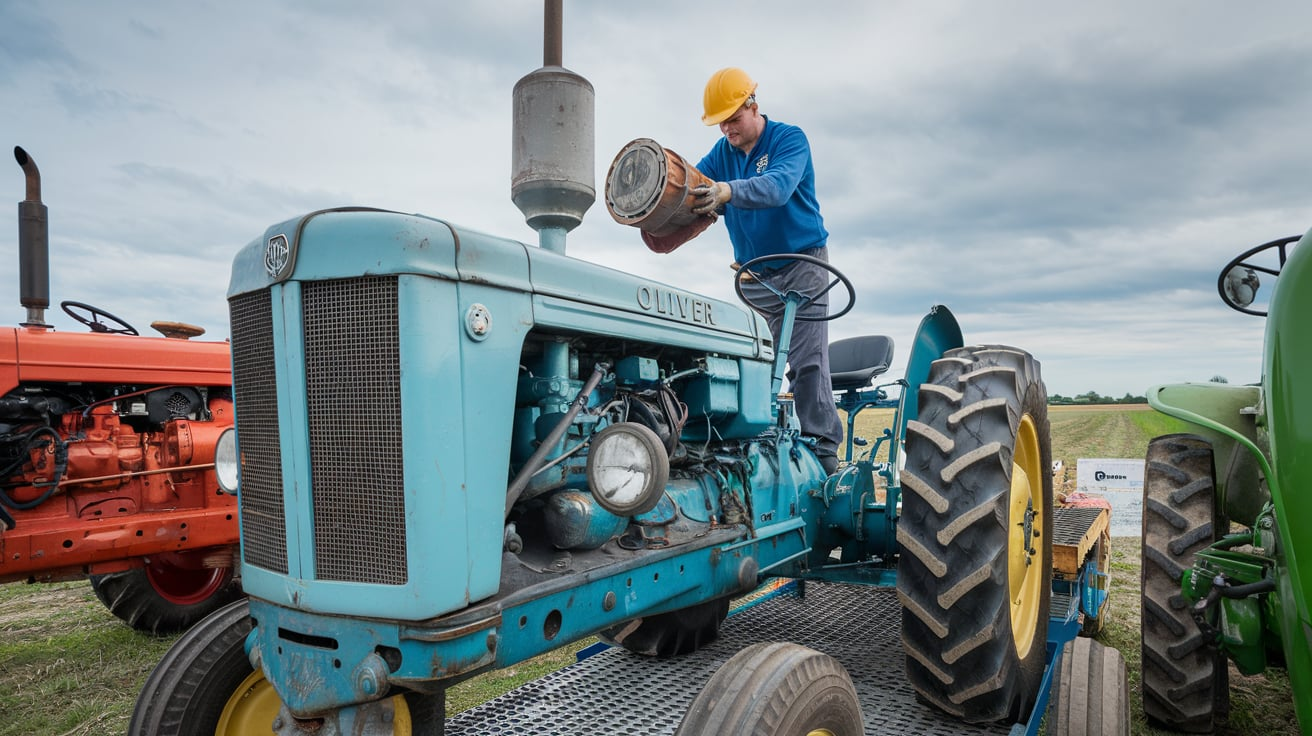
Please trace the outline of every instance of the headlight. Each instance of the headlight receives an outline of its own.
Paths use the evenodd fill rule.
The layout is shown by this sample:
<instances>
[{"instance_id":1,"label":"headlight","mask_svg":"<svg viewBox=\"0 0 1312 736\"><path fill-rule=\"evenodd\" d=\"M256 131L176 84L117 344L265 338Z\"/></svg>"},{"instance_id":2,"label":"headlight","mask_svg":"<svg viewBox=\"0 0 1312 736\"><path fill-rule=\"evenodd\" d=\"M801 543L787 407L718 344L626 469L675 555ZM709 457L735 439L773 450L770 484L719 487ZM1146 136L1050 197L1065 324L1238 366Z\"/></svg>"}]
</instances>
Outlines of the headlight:
<instances>
[{"instance_id":1,"label":"headlight","mask_svg":"<svg viewBox=\"0 0 1312 736\"><path fill-rule=\"evenodd\" d=\"M238 460L236 436L234 428L228 428L222 432L216 443L215 450L215 468L218 484L223 491L233 495L237 492L238 484Z\"/></svg>"},{"instance_id":2,"label":"headlight","mask_svg":"<svg viewBox=\"0 0 1312 736\"><path fill-rule=\"evenodd\" d=\"M646 426L629 422L610 425L593 436L586 465L586 473L590 488L599 505L617 516L626 517L645 513L655 507L664 493L669 471L668 455L659 437Z\"/></svg>"}]
</instances>

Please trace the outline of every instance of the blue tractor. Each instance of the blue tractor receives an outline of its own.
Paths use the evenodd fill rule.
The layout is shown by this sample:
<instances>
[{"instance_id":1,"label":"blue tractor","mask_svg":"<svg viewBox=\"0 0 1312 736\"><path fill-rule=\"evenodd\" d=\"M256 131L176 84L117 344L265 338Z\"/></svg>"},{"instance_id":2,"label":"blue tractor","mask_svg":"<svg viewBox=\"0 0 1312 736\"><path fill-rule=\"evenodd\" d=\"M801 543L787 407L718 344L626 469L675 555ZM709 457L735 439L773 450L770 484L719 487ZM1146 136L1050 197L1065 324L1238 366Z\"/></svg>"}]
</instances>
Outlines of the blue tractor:
<instances>
[{"instance_id":1,"label":"blue tractor","mask_svg":"<svg viewBox=\"0 0 1312 736\"><path fill-rule=\"evenodd\" d=\"M892 359L887 337L858 338L833 348L839 401L853 414L868 406L892 407L895 419L864 455L827 477L780 392L787 344L775 345L764 319L750 309L564 255L565 236L592 202L592 87L549 54L545 65L516 85L513 196L540 238L538 247L474 232L431 217L357 208L315 212L274 225L236 255L229 290L237 444L229 463L240 467L241 575L249 599L222 610L181 638L147 679L128 733L441 734L447 686L591 635L646 656L675 657L713 641L732 599L773 576L898 587L903 619L869 624L901 627L909 679L925 702L968 722L1015 720L1029 713L1041 692L1052 578L1052 483L1046 397L1038 362L1022 350L1000 346L966 347L952 313L937 306L920 323L905 378L873 387ZM861 713L849 686L830 666L821 693L751 684L750 696L781 704L733 727L772 733L861 733ZM732 696L699 706L685 734L725 723ZM786 676L818 653L789 649L755 668ZM786 336L805 295L781 293L788 307ZM855 299L850 281L831 267L835 283Z\"/></svg>"}]
</instances>

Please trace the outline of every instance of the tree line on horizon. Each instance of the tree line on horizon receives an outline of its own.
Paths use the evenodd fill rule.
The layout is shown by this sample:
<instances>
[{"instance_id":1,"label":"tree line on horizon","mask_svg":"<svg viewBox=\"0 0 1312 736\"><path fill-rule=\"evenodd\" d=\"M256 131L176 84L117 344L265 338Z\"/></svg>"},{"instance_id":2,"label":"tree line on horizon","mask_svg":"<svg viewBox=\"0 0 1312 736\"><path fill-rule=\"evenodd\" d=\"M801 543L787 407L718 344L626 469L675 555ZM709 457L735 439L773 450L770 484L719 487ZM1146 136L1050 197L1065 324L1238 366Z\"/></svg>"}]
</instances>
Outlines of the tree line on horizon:
<instances>
[{"instance_id":1,"label":"tree line on horizon","mask_svg":"<svg viewBox=\"0 0 1312 736\"><path fill-rule=\"evenodd\" d=\"M1069 397L1058 394L1049 395L1048 402L1051 405L1118 404L1147 404L1146 395L1135 396L1127 392L1124 396L1118 399L1108 396L1101 395L1094 391L1084 393ZM1229 379L1220 375L1215 375L1207 382L1227 384Z\"/></svg>"},{"instance_id":2,"label":"tree line on horizon","mask_svg":"<svg viewBox=\"0 0 1312 736\"><path fill-rule=\"evenodd\" d=\"M1051 394L1048 398L1049 405L1091 405L1114 404L1146 404L1147 400L1145 395L1134 396L1127 392L1124 396L1118 399L1113 397L1101 395L1094 391L1084 393L1069 397L1058 394Z\"/></svg>"}]
</instances>

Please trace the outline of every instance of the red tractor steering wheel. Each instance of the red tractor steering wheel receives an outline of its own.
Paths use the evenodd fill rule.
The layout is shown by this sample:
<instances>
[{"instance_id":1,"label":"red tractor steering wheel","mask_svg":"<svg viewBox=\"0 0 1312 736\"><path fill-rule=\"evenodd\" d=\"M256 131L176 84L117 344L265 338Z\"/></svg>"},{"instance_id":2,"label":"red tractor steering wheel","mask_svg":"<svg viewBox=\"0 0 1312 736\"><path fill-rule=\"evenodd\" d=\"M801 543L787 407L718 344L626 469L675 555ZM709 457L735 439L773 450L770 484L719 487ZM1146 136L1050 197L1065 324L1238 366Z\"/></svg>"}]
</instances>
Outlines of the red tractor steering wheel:
<instances>
[{"instance_id":1,"label":"red tractor steering wheel","mask_svg":"<svg viewBox=\"0 0 1312 736\"><path fill-rule=\"evenodd\" d=\"M124 320L96 307L84 303L73 301L63 301L60 305L63 311L76 321L88 327L94 333L120 334L138 336L139 332ZM112 327L100 321L101 317L119 327ZM88 315L81 314L73 310L84 310Z\"/></svg>"}]
</instances>

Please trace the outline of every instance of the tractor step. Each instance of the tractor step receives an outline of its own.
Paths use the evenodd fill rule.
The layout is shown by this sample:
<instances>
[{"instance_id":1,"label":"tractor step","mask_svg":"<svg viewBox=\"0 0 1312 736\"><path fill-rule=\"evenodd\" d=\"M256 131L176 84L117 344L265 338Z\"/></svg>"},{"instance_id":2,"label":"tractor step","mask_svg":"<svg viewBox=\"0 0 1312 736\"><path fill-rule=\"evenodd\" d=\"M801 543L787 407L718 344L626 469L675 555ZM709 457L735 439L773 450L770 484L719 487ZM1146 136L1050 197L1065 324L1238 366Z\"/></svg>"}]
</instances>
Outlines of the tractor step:
<instances>
[{"instance_id":1,"label":"tractor step","mask_svg":"<svg viewBox=\"0 0 1312 736\"><path fill-rule=\"evenodd\" d=\"M918 702L902 671L904 656L900 636L901 609L895 589L807 582L800 597L796 588L733 614L724 622L719 640L701 650L679 658L658 660L635 655L612 647L447 719L447 736L472 736L513 733L525 736L576 733L673 734L690 703L719 666L744 647L763 641L791 641L822 651L840 660L851 676L863 706L866 734L1008 734L1008 725L965 725Z\"/></svg>"}]
</instances>

